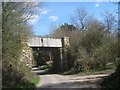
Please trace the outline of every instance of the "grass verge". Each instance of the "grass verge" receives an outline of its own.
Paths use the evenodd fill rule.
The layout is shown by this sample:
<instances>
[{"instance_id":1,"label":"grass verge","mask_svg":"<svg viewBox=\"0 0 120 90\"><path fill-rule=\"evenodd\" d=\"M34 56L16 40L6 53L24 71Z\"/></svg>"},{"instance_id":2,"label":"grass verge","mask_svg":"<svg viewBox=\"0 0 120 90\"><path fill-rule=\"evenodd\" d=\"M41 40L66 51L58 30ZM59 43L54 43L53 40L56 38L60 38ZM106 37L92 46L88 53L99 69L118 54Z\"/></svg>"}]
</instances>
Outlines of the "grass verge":
<instances>
[{"instance_id":1,"label":"grass verge","mask_svg":"<svg viewBox=\"0 0 120 90\"><path fill-rule=\"evenodd\" d=\"M50 67L47 65L44 65L37 67L42 70L49 71L50 71L51 67Z\"/></svg>"},{"instance_id":2,"label":"grass verge","mask_svg":"<svg viewBox=\"0 0 120 90\"><path fill-rule=\"evenodd\" d=\"M87 72L80 72L77 74L84 73L91 73L100 71L112 69L115 67L101 67L103 68L93 69Z\"/></svg>"},{"instance_id":3,"label":"grass verge","mask_svg":"<svg viewBox=\"0 0 120 90\"><path fill-rule=\"evenodd\" d=\"M44 65L37 67L42 70L44 70L48 68L48 66L47 65Z\"/></svg>"},{"instance_id":4,"label":"grass verge","mask_svg":"<svg viewBox=\"0 0 120 90\"><path fill-rule=\"evenodd\" d=\"M88 74L86 73L91 73L100 71L112 69L115 67L101 67L103 68L93 69L88 71L82 72L75 72L72 70L66 71L59 74L66 75L79 74L85 73Z\"/></svg>"},{"instance_id":5,"label":"grass verge","mask_svg":"<svg viewBox=\"0 0 120 90\"><path fill-rule=\"evenodd\" d=\"M17 88L21 88L26 90L26 88L33 88L37 85L40 80L40 77L38 76L36 76L32 78L30 82L17 86Z\"/></svg>"}]
</instances>

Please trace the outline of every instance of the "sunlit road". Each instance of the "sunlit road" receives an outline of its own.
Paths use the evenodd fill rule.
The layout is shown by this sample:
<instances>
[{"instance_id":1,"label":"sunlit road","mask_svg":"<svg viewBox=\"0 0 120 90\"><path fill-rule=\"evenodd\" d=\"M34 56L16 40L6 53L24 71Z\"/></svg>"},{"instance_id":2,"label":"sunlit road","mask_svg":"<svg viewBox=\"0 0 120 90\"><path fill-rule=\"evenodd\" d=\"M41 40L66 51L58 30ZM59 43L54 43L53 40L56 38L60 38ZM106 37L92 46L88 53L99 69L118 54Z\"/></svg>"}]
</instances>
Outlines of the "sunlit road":
<instances>
[{"instance_id":1,"label":"sunlit road","mask_svg":"<svg viewBox=\"0 0 120 90\"><path fill-rule=\"evenodd\" d=\"M42 70L36 69L38 68L33 68L36 73L41 77L41 81L38 83L36 87L39 88L101 88L101 86L99 85L103 78L103 77L107 76L113 72L115 71L113 70L107 70L103 71L90 74L74 75L68 75L64 76L66 75L51 74L48 73Z\"/></svg>"}]
</instances>

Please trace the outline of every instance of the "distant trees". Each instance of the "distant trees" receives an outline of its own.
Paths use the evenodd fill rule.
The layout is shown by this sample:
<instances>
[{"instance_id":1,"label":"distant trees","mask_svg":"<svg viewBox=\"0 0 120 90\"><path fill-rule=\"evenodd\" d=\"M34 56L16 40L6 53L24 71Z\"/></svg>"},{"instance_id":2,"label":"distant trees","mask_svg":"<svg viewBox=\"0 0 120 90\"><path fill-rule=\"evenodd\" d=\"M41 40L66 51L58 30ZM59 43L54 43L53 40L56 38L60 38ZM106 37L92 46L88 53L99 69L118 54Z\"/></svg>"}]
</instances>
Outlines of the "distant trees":
<instances>
[{"instance_id":1,"label":"distant trees","mask_svg":"<svg viewBox=\"0 0 120 90\"><path fill-rule=\"evenodd\" d=\"M101 14L103 17L104 23L106 27L105 30L109 32L115 27L115 23L116 23L114 12L110 12L106 10L104 10Z\"/></svg>"},{"instance_id":2,"label":"distant trees","mask_svg":"<svg viewBox=\"0 0 120 90\"><path fill-rule=\"evenodd\" d=\"M71 21L76 27L77 28L82 31L84 31L88 30L88 26L91 26L88 24L91 24L94 19L94 17L89 15L87 11L84 7L79 7L81 8L77 8L75 12L75 15L71 17Z\"/></svg>"},{"instance_id":3,"label":"distant trees","mask_svg":"<svg viewBox=\"0 0 120 90\"><path fill-rule=\"evenodd\" d=\"M87 17L88 14L85 8L83 7L79 8L78 8L75 13L75 16L71 18L72 21L76 26L77 27L82 31L86 29L85 21Z\"/></svg>"},{"instance_id":4,"label":"distant trees","mask_svg":"<svg viewBox=\"0 0 120 90\"><path fill-rule=\"evenodd\" d=\"M3 87L13 87L17 84L21 84L21 83L29 81L33 74L30 74L30 71L20 63L21 51L24 45L23 41L24 42L27 41L30 36L32 35L31 27L32 26L28 25L27 20L31 19L35 9L38 5L38 3L32 3L26 2L28 3L18 2L3 2L2 5L2 41L2 48L3 68L2 67L3 75L3 83Z\"/></svg>"},{"instance_id":5,"label":"distant trees","mask_svg":"<svg viewBox=\"0 0 120 90\"><path fill-rule=\"evenodd\" d=\"M66 23L65 23L62 25L58 28L57 28L53 31L53 35L51 36L56 37L63 37L68 35L68 32L77 30L77 29L74 25Z\"/></svg>"},{"instance_id":6,"label":"distant trees","mask_svg":"<svg viewBox=\"0 0 120 90\"><path fill-rule=\"evenodd\" d=\"M44 51L40 50L33 50L33 54L34 60L35 61L37 66L47 65L45 64L47 63L45 62L50 61L50 53L52 52L48 51L46 51L42 50Z\"/></svg>"},{"instance_id":7,"label":"distant trees","mask_svg":"<svg viewBox=\"0 0 120 90\"><path fill-rule=\"evenodd\" d=\"M90 16L87 12L85 8L83 8L83 7L76 10L75 16L72 17L72 22L73 24L71 28L70 26L72 25L66 24L62 25L54 31L52 36L55 37L61 37L66 36L70 37L70 47L68 50L68 56L69 54L68 60L69 64L69 68L72 68L73 72L90 71L88 70L102 67L106 67L109 63L114 63L116 58L117 58L117 51L118 47L117 46L118 42L117 39L117 35L111 36L107 34L116 33L110 31L115 27L113 27L115 23L115 17L110 13L109 12L104 14L103 12L104 20L103 18L104 22L101 22L95 18ZM108 31L110 32L106 32L106 30ZM74 30L73 28L74 26Z\"/></svg>"},{"instance_id":8,"label":"distant trees","mask_svg":"<svg viewBox=\"0 0 120 90\"><path fill-rule=\"evenodd\" d=\"M119 17L120 11L119 6L120 8L120 1L115 3L116 4L118 4L118 11L117 9L118 13L117 11L118 15L117 25L118 24L117 26L116 24L117 28L116 31L117 29L117 38L116 43L117 41L116 45L117 43L116 48L117 49L113 49L113 46L115 46L111 44L112 51L113 50L115 50L111 52L118 52L115 54L116 53L112 53L115 55L111 55L117 57L116 60L116 65L117 67L115 73L113 73L107 77L103 80L102 85L108 88L119 88L120 86L119 82L120 84L120 53L119 55L120 51L120 48L119 50L120 46L120 41L119 43L120 39L120 18Z\"/></svg>"}]
</instances>

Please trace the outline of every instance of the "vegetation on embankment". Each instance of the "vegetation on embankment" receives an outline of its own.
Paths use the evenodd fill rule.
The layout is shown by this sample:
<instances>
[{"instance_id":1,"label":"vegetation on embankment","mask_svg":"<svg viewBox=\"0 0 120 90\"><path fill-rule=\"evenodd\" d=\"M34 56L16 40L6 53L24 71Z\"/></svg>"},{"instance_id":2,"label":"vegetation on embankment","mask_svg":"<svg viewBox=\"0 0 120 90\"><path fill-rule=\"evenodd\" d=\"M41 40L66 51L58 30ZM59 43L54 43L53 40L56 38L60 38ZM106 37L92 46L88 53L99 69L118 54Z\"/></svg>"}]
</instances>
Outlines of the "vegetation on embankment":
<instances>
[{"instance_id":1,"label":"vegetation on embankment","mask_svg":"<svg viewBox=\"0 0 120 90\"><path fill-rule=\"evenodd\" d=\"M33 76L35 77L31 78L32 79L28 82L17 86L17 88L21 88L26 90L26 88L35 88L35 87L38 83L39 81L40 83L40 77L38 76Z\"/></svg>"},{"instance_id":2,"label":"vegetation on embankment","mask_svg":"<svg viewBox=\"0 0 120 90\"><path fill-rule=\"evenodd\" d=\"M118 61L117 69L116 69L115 73L112 74L105 78L103 82L102 83L103 86L109 88L120 88L120 61Z\"/></svg>"},{"instance_id":3,"label":"vegetation on embankment","mask_svg":"<svg viewBox=\"0 0 120 90\"><path fill-rule=\"evenodd\" d=\"M118 46L117 35L115 36L109 36L107 32L102 28L101 27L98 23L98 27L96 28L96 30L94 26L94 30L89 30L84 32L78 31L80 30L75 30L69 31L69 29L64 29L71 26L67 24L66 26L66 24L62 26L57 30L55 31L56 33L54 34L57 34L62 31L62 32L66 32L67 30L66 36L70 37L70 47L68 49L68 69L69 69L73 68L75 72L84 72L95 69L108 66L112 66L112 64L114 64L117 57L118 51ZM101 29L102 30L98 30L97 28ZM60 29L61 31L58 30ZM61 35L62 37L62 34ZM80 40L77 40L78 39Z\"/></svg>"},{"instance_id":4,"label":"vegetation on embankment","mask_svg":"<svg viewBox=\"0 0 120 90\"><path fill-rule=\"evenodd\" d=\"M2 2L2 41L3 39L2 44L2 87L5 88L16 88L16 85L20 85L25 83L29 83L31 80L35 75L35 73L32 73L30 68L29 68L24 64L21 62L22 50L24 46L28 40L32 35L31 25L28 24L27 21L28 20L33 17L30 16L34 15L35 9L33 9L39 5L39 3L27 2Z\"/></svg>"},{"instance_id":5,"label":"vegetation on embankment","mask_svg":"<svg viewBox=\"0 0 120 90\"><path fill-rule=\"evenodd\" d=\"M102 67L100 68L87 71L80 72L76 72L73 70L72 69L68 71L62 72L59 74L66 75L70 75L77 74L90 73L101 71L113 69L116 67Z\"/></svg>"},{"instance_id":6,"label":"vegetation on embankment","mask_svg":"<svg viewBox=\"0 0 120 90\"><path fill-rule=\"evenodd\" d=\"M109 69L109 67L113 67L118 57L119 51L119 41L118 37L120 37L120 34L115 32L119 31L118 30L116 21L117 21L115 17L117 17L112 12L106 11L106 10L102 12L102 16L101 14L102 19L101 21L94 17L91 17L87 11L83 6L82 8L80 8L76 9L75 14L71 19L72 23L71 24L65 23L57 28L54 28L53 33L49 36L51 37L55 37L59 38L64 37L69 37L70 39L70 45L71 46L67 47L68 53L67 52L68 58L67 56L68 71L61 73L66 75L70 74L83 73L87 73L104 70ZM117 80L119 80L119 74L116 74L116 77L118 77L116 80L115 82L117 83L116 85L120 83Z\"/></svg>"},{"instance_id":7,"label":"vegetation on embankment","mask_svg":"<svg viewBox=\"0 0 120 90\"><path fill-rule=\"evenodd\" d=\"M38 50L33 50L33 56L36 67L37 65L39 69L43 70L48 71L52 68L52 64L51 55L50 56L51 52L50 51Z\"/></svg>"},{"instance_id":8,"label":"vegetation on embankment","mask_svg":"<svg viewBox=\"0 0 120 90\"><path fill-rule=\"evenodd\" d=\"M50 67L47 65L44 65L37 67L42 70L49 71Z\"/></svg>"},{"instance_id":9,"label":"vegetation on embankment","mask_svg":"<svg viewBox=\"0 0 120 90\"><path fill-rule=\"evenodd\" d=\"M115 72L115 73L112 74L105 78L103 82L102 83L103 86L108 88L112 88L117 89L115 88L119 89L120 87L120 42L118 42L118 49L119 47L118 52L118 56L116 64L117 68ZM118 33L118 41L120 41L120 33Z\"/></svg>"}]
</instances>

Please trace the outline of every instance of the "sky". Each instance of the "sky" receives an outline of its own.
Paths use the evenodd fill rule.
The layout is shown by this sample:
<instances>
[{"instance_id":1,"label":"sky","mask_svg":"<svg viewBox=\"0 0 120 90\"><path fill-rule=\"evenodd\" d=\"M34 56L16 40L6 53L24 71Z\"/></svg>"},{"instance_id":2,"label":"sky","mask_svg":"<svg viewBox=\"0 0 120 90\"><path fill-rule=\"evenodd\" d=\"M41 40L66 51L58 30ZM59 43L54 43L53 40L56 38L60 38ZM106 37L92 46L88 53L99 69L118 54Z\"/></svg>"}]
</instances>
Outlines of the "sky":
<instances>
[{"instance_id":1,"label":"sky","mask_svg":"<svg viewBox=\"0 0 120 90\"><path fill-rule=\"evenodd\" d=\"M112 12L118 9L118 8L117 4L112 3L108 2L45 2L44 4L43 2L42 8L39 8L37 14L36 14L34 19L28 21L28 23L32 25L33 26L32 29L35 35L40 36L48 35L48 34L52 33L53 28L57 26L59 26L65 23L67 23L71 24L71 22L70 18L75 15L75 10L78 8L83 7L87 10L88 14L89 15L90 15L96 18L101 21L102 21L102 18L100 13L104 10L109 10L107 11ZM117 16L117 13L113 13L116 14ZM97 0L99 1L101 0Z\"/></svg>"}]
</instances>

